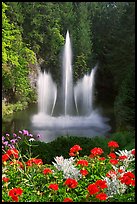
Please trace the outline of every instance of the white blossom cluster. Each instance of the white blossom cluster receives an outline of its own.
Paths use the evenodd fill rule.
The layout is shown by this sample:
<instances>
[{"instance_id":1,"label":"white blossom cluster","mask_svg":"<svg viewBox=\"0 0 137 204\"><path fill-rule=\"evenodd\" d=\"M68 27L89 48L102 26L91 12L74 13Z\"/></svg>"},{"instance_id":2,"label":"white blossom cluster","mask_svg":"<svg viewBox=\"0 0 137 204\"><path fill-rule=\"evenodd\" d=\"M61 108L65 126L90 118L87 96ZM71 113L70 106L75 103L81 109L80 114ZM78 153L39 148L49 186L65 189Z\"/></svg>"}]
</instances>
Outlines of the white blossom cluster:
<instances>
[{"instance_id":1,"label":"white blossom cluster","mask_svg":"<svg viewBox=\"0 0 137 204\"><path fill-rule=\"evenodd\" d=\"M64 159L63 156L58 157L57 155L54 159L56 162L57 163L53 162L52 162L53 164L57 169L58 170L63 172L63 175L65 179L69 178L73 178L74 179L79 180L82 176L79 170L76 168L75 167L73 164L75 160L73 157L71 157L68 159Z\"/></svg>"},{"instance_id":2,"label":"white blossom cluster","mask_svg":"<svg viewBox=\"0 0 137 204\"><path fill-rule=\"evenodd\" d=\"M126 170L128 168L130 163L133 161L135 161L135 157L132 153L131 154L132 150L127 151L129 150L118 150L118 152L114 152L119 156L126 156L128 157L123 160L123 165ZM133 171L133 169L128 169L131 171Z\"/></svg>"},{"instance_id":3,"label":"white blossom cluster","mask_svg":"<svg viewBox=\"0 0 137 204\"><path fill-rule=\"evenodd\" d=\"M135 169L129 169L129 165L130 165L132 161L135 161L135 157L132 153L131 154L132 150L128 151L129 150L119 150L119 152L114 152L119 156L124 156L124 155L128 157L126 158L122 161L123 165L118 167L117 167L114 165L112 165L113 168L116 173L116 174L112 172L111 175L109 172L110 178L106 177L103 177L104 180L106 180L108 188L107 189L107 193L108 197L113 197L114 194L122 194L126 191L127 187L127 185L126 185L119 180L118 177L123 176L123 174L127 172L128 171L132 171ZM118 169L123 171L120 174L118 171Z\"/></svg>"},{"instance_id":4,"label":"white blossom cluster","mask_svg":"<svg viewBox=\"0 0 137 204\"><path fill-rule=\"evenodd\" d=\"M122 194L126 191L127 187L126 185L121 183L121 182L118 178L118 174L113 174L112 172L111 177L111 178L106 177L102 179L106 180L108 188L107 187L107 192L106 192L108 196L109 197L113 197L113 195L118 194Z\"/></svg>"}]
</instances>

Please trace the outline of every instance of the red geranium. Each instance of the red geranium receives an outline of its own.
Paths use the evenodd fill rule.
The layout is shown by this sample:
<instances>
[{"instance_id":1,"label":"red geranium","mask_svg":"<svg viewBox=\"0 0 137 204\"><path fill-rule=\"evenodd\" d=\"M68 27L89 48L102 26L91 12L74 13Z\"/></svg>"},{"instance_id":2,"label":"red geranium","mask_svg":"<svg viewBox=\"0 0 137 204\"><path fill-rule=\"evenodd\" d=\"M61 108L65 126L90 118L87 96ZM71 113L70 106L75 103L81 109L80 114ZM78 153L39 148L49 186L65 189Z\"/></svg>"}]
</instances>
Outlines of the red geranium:
<instances>
[{"instance_id":1,"label":"red geranium","mask_svg":"<svg viewBox=\"0 0 137 204\"><path fill-rule=\"evenodd\" d=\"M52 173L52 170L48 168L46 168L43 170L43 174L45 174L45 175L49 173Z\"/></svg>"},{"instance_id":2,"label":"red geranium","mask_svg":"<svg viewBox=\"0 0 137 204\"><path fill-rule=\"evenodd\" d=\"M93 154L94 156L101 155L104 151L100 148L98 148L96 147L94 148L90 151L92 155Z\"/></svg>"},{"instance_id":3,"label":"red geranium","mask_svg":"<svg viewBox=\"0 0 137 204\"><path fill-rule=\"evenodd\" d=\"M111 164L115 165L118 164L118 160L116 159L111 159L109 160Z\"/></svg>"},{"instance_id":4,"label":"red geranium","mask_svg":"<svg viewBox=\"0 0 137 204\"><path fill-rule=\"evenodd\" d=\"M65 202L72 202L74 201L70 198L66 198L62 201Z\"/></svg>"},{"instance_id":5,"label":"red geranium","mask_svg":"<svg viewBox=\"0 0 137 204\"><path fill-rule=\"evenodd\" d=\"M104 193L98 193L100 194L96 195L96 198L100 200L106 200L107 199L107 195Z\"/></svg>"},{"instance_id":6,"label":"red geranium","mask_svg":"<svg viewBox=\"0 0 137 204\"><path fill-rule=\"evenodd\" d=\"M90 184L87 189L88 189L90 195L91 195L95 194L99 192L99 189L96 184Z\"/></svg>"},{"instance_id":7,"label":"red geranium","mask_svg":"<svg viewBox=\"0 0 137 204\"><path fill-rule=\"evenodd\" d=\"M70 151L69 155L71 156L75 156L79 153L77 152L83 149L78 145L74 145L71 149L70 147Z\"/></svg>"},{"instance_id":8,"label":"red geranium","mask_svg":"<svg viewBox=\"0 0 137 204\"><path fill-rule=\"evenodd\" d=\"M104 161L106 158L105 157L102 157L98 158L98 160Z\"/></svg>"},{"instance_id":9,"label":"red geranium","mask_svg":"<svg viewBox=\"0 0 137 204\"><path fill-rule=\"evenodd\" d=\"M131 152L131 155L132 153L135 157L135 150L134 148Z\"/></svg>"},{"instance_id":10,"label":"red geranium","mask_svg":"<svg viewBox=\"0 0 137 204\"><path fill-rule=\"evenodd\" d=\"M54 191L58 190L58 184L50 184L49 187L51 189L56 190Z\"/></svg>"},{"instance_id":11,"label":"red geranium","mask_svg":"<svg viewBox=\"0 0 137 204\"><path fill-rule=\"evenodd\" d=\"M30 159L25 163L29 166L32 166L33 163L37 165L43 165L43 163L41 159L37 159L33 158L31 159Z\"/></svg>"},{"instance_id":12,"label":"red geranium","mask_svg":"<svg viewBox=\"0 0 137 204\"><path fill-rule=\"evenodd\" d=\"M7 150L6 154L7 153L10 157L12 155L16 158L18 158L18 153L19 153L17 149L14 148L12 149Z\"/></svg>"},{"instance_id":13,"label":"red geranium","mask_svg":"<svg viewBox=\"0 0 137 204\"><path fill-rule=\"evenodd\" d=\"M120 160L124 160L128 158L126 155L122 155L117 158Z\"/></svg>"},{"instance_id":14,"label":"red geranium","mask_svg":"<svg viewBox=\"0 0 137 204\"><path fill-rule=\"evenodd\" d=\"M118 148L119 146L117 142L115 141L111 141L109 142L108 143L108 147Z\"/></svg>"},{"instance_id":15,"label":"red geranium","mask_svg":"<svg viewBox=\"0 0 137 204\"><path fill-rule=\"evenodd\" d=\"M135 176L132 172L128 172L124 173L124 176L127 176L132 179L136 177Z\"/></svg>"},{"instance_id":16,"label":"red geranium","mask_svg":"<svg viewBox=\"0 0 137 204\"><path fill-rule=\"evenodd\" d=\"M128 172L124 173L125 174L121 177L119 177L119 180L122 181L120 182L125 184L128 185L133 185L134 187L135 183L135 179L134 181L135 175L131 172Z\"/></svg>"},{"instance_id":17,"label":"red geranium","mask_svg":"<svg viewBox=\"0 0 137 204\"><path fill-rule=\"evenodd\" d=\"M76 188L78 184L78 183L75 179L69 178L65 181L64 185L66 185L70 188Z\"/></svg>"},{"instance_id":18,"label":"red geranium","mask_svg":"<svg viewBox=\"0 0 137 204\"><path fill-rule=\"evenodd\" d=\"M14 201L18 202L19 198L18 200L18 196L22 195L23 191L21 188L14 188L10 190L8 194L12 199Z\"/></svg>"},{"instance_id":19,"label":"red geranium","mask_svg":"<svg viewBox=\"0 0 137 204\"><path fill-rule=\"evenodd\" d=\"M104 180L97 180L95 183L96 185L102 189L109 187L107 186L107 182Z\"/></svg>"},{"instance_id":20,"label":"red geranium","mask_svg":"<svg viewBox=\"0 0 137 204\"><path fill-rule=\"evenodd\" d=\"M2 179L4 182L8 182L10 179L6 177L4 177Z\"/></svg>"},{"instance_id":21,"label":"red geranium","mask_svg":"<svg viewBox=\"0 0 137 204\"><path fill-rule=\"evenodd\" d=\"M22 162L21 162L17 160L16 159L13 163L11 160L10 165L17 164L21 167L20 168L24 169L23 168L23 166Z\"/></svg>"},{"instance_id":22,"label":"red geranium","mask_svg":"<svg viewBox=\"0 0 137 204\"><path fill-rule=\"evenodd\" d=\"M113 178L112 177L117 174L117 172L113 170L111 170L105 175L109 178Z\"/></svg>"},{"instance_id":23,"label":"red geranium","mask_svg":"<svg viewBox=\"0 0 137 204\"><path fill-rule=\"evenodd\" d=\"M120 173L123 173L123 170L122 169L118 169L119 174Z\"/></svg>"},{"instance_id":24,"label":"red geranium","mask_svg":"<svg viewBox=\"0 0 137 204\"><path fill-rule=\"evenodd\" d=\"M86 166L88 166L88 161L86 160L79 160L77 163L77 165Z\"/></svg>"},{"instance_id":25,"label":"red geranium","mask_svg":"<svg viewBox=\"0 0 137 204\"><path fill-rule=\"evenodd\" d=\"M114 159L116 159L116 154L114 153L110 153L108 156Z\"/></svg>"},{"instance_id":26,"label":"red geranium","mask_svg":"<svg viewBox=\"0 0 137 204\"><path fill-rule=\"evenodd\" d=\"M85 170L81 169L83 170L80 170L80 173L84 176L86 176L88 173L88 171L84 169Z\"/></svg>"},{"instance_id":27,"label":"red geranium","mask_svg":"<svg viewBox=\"0 0 137 204\"><path fill-rule=\"evenodd\" d=\"M131 180L131 185L134 186L135 186L135 179Z\"/></svg>"},{"instance_id":28,"label":"red geranium","mask_svg":"<svg viewBox=\"0 0 137 204\"><path fill-rule=\"evenodd\" d=\"M8 154L4 154L3 156L2 154L2 162L4 162L8 160L9 159L9 155Z\"/></svg>"}]
</instances>

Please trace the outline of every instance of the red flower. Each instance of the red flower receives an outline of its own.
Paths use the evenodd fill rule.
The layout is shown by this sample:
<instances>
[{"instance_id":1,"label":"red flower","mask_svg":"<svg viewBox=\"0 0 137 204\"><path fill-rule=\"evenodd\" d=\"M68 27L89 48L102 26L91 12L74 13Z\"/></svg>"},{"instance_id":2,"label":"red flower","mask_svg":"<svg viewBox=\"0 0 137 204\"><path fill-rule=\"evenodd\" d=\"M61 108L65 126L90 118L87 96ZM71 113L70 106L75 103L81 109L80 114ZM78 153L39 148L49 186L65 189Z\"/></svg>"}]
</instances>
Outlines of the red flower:
<instances>
[{"instance_id":1,"label":"red flower","mask_svg":"<svg viewBox=\"0 0 137 204\"><path fill-rule=\"evenodd\" d=\"M50 184L49 187L51 189L56 190L54 191L58 190L58 184Z\"/></svg>"},{"instance_id":2,"label":"red flower","mask_svg":"<svg viewBox=\"0 0 137 204\"><path fill-rule=\"evenodd\" d=\"M7 150L6 154L7 153L10 157L12 155L16 158L18 158L18 153L19 153L17 149L13 148L15 149L11 149Z\"/></svg>"},{"instance_id":3,"label":"red flower","mask_svg":"<svg viewBox=\"0 0 137 204\"><path fill-rule=\"evenodd\" d=\"M65 181L64 185L66 185L70 188L76 188L78 184L78 183L75 179L69 178Z\"/></svg>"},{"instance_id":4,"label":"red flower","mask_svg":"<svg viewBox=\"0 0 137 204\"><path fill-rule=\"evenodd\" d=\"M123 160L129 158L125 155L122 155L118 157L119 160Z\"/></svg>"},{"instance_id":5,"label":"red flower","mask_svg":"<svg viewBox=\"0 0 137 204\"><path fill-rule=\"evenodd\" d=\"M111 159L109 160L111 164L115 165L118 164L118 160L114 159Z\"/></svg>"},{"instance_id":6,"label":"red flower","mask_svg":"<svg viewBox=\"0 0 137 204\"><path fill-rule=\"evenodd\" d=\"M21 162L17 160L13 162L11 160L10 165L17 164L21 167L20 168L24 169L23 168L23 166L22 162Z\"/></svg>"},{"instance_id":7,"label":"red flower","mask_svg":"<svg viewBox=\"0 0 137 204\"><path fill-rule=\"evenodd\" d=\"M135 157L135 150L134 148L131 152L131 155L132 153Z\"/></svg>"},{"instance_id":8,"label":"red flower","mask_svg":"<svg viewBox=\"0 0 137 204\"><path fill-rule=\"evenodd\" d=\"M74 145L71 149L70 147L70 151L69 155L72 156L77 156L75 155L79 153L77 152L83 149L78 145Z\"/></svg>"},{"instance_id":9,"label":"red flower","mask_svg":"<svg viewBox=\"0 0 137 204\"><path fill-rule=\"evenodd\" d=\"M100 200L106 200L107 199L107 195L105 193L101 193L97 195L96 194L96 198Z\"/></svg>"},{"instance_id":10,"label":"red flower","mask_svg":"<svg viewBox=\"0 0 137 204\"><path fill-rule=\"evenodd\" d=\"M95 156L100 155L104 152L103 151L101 148L94 147L96 148L94 148L90 151L92 155L93 154Z\"/></svg>"},{"instance_id":11,"label":"red flower","mask_svg":"<svg viewBox=\"0 0 137 204\"><path fill-rule=\"evenodd\" d=\"M2 154L2 162L4 162L8 160L9 159L9 155L8 154L4 154L3 156Z\"/></svg>"},{"instance_id":12,"label":"red flower","mask_svg":"<svg viewBox=\"0 0 137 204\"><path fill-rule=\"evenodd\" d=\"M115 172L117 171L111 170L105 175L109 178L111 178L118 173Z\"/></svg>"},{"instance_id":13,"label":"red flower","mask_svg":"<svg viewBox=\"0 0 137 204\"><path fill-rule=\"evenodd\" d=\"M72 202L74 201L70 198L66 198L62 201L65 202Z\"/></svg>"},{"instance_id":14,"label":"red flower","mask_svg":"<svg viewBox=\"0 0 137 204\"><path fill-rule=\"evenodd\" d=\"M52 173L52 170L48 168L46 168L43 170L43 174L45 174L45 175L49 173Z\"/></svg>"},{"instance_id":15,"label":"red flower","mask_svg":"<svg viewBox=\"0 0 137 204\"><path fill-rule=\"evenodd\" d=\"M96 185L102 189L109 187L107 186L107 182L104 180L97 180L95 183Z\"/></svg>"},{"instance_id":16,"label":"red flower","mask_svg":"<svg viewBox=\"0 0 137 204\"><path fill-rule=\"evenodd\" d=\"M87 189L88 189L90 195L91 195L95 194L99 192L99 189L96 184L90 184Z\"/></svg>"},{"instance_id":17,"label":"red flower","mask_svg":"<svg viewBox=\"0 0 137 204\"><path fill-rule=\"evenodd\" d=\"M88 166L88 161L86 160L79 160L77 163L77 165L86 166Z\"/></svg>"},{"instance_id":18,"label":"red flower","mask_svg":"<svg viewBox=\"0 0 137 204\"><path fill-rule=\"evenodd\" d=\"M131 185L134 186L135 186L135 180L133 180L135 179L131 180Z\"/></svg>"},{"instance_id":19,"label":"red flower","mask_svg":"<svg viewBox=\"0 0 137 204\"><path fill-rule=\"evenodd\" d=\"M114 159L116 159L116 154L114 153L110 153L108 156Z\"/></svg>"},{"instance_id":20,"label":"red flower","mask_svg":"<svg viewBox=\"0 0 137 204\"><path fill-rule=\"evenodd\" d=\"M18 202L19 200L18 196L13 196L11 197L13 201Z\"/></svg>"},{"instance_id":21,"label":"red flower","mask_svg":"<svg viewBox=\"0 0 137 204\"><path fill-rule=\"evenodd\" d=\"M88 173L88 171L86 170L80 170L80 173L84 176L86 176Z\"/></svg>"},{"instance_id":22,"label":"red flower","mask_svg":"<svg viewBox=\"0 0 137 204\"><path fill-rule=\"evenodd\" d=\"M131 172L128 172L124 173L125 174L121 177L119 177L119 180L122 181L120 182L125 184L128 185L135 185L135 180L134 182L135 175Z\"/></svg>"},{"instance_id":23,"label":"red flower","mask_svg":"<svg viewBox=\"0 0 137 204\"><path fill-rule=\"evenodd\" d=\"M135 178L135 175L131 172L126 172L126 174L125 172L123 176L127 176L132 179L133 178Z\"/></svg>"},{"instance_id":24,"label":"red flower","mask_svg":"<svg viewBox=\"0 0 137 204\"><path fill-rule=\"evenodd\" d=\"M131 179L127 176L121 176L123 177L119 177L119 179L121 182L122 183L127 184L125 185L130 185L132 183Z\"/></svg>"},{"instance_id":25,"label":"red flower","mask_svg":"<svg viewBox=\"0 0 137 204\"><path fill-rule=\"evenodd\" d=\"M43 163L41 159L37 159L33 158L31 159L30 159L25 163L29 166L32 166L33 163L37 165L42 165Z\"/></svg>"},{"instance_id":26,"label":"red flower","mask_svg":"<svg viewBox=\"0 0 137 204\"><path fill-rule=\"evenodd\" d=\"M123 173L123 170L122 169L118 169L119 174L120 173Z\"/></svg>"},{"instance_id":27,"label":"red flower","mask_svg":"<svg viewBox=\"0 0 137 204\"><path fill-rule=\"evenodd\" d=\"M108 147L118 148L119 146L117 142L115 141L111 141L109 142L108 143Z\"/></svg>"},{"instance_id":28,"label":"red flower","mask_svg":"<svg viewBox=\"0 0 137 204\"><path fill-rule=\"evenodd\" d=\"M105 157L102 157L98 158L98 160L104 161L106 158Z\"/></svg>"},{"instance_id":29,"label":"red flower","mask_svg":"<svg viewBox=\"0 0 137 204\"><path fill-rule=\"evenodd\" d=\"M8 182L10 179L6 177L4 177L2 179L4 182Z\"/></svg>"},{"instance_id":30,"label":"red flower","mask_svg":"<svg viewBox=\"0 0 137 204\"><path fill-rule=\"evenodd\" d=\"M14 201L18 202L18 196L22 195L23 191L21 188L13 188L15 189L11 189L8 194L9 194L9 195L12 199Z\"/></svg>"}]
</instances>

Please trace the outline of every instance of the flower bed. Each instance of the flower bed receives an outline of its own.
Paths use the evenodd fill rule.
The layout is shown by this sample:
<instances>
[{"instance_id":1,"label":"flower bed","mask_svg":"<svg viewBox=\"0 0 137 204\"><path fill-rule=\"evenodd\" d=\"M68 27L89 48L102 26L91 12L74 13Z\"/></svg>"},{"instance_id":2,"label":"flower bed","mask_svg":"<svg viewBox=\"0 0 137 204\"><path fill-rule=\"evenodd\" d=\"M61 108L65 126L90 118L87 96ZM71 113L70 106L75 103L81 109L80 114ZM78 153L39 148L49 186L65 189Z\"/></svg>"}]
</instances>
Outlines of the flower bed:
<instances>
[{"instance_id":1,"label":"flower bed","mask_svg":"<svg viewBox=\"0 0 137 204\"><path fill-rule=\"evenodd\" d=\"M19 131L19 134L14 134L12 139L8 134L2 137L3 150L2 161L2 196L3 202L14 202L12 201L21 202L100 202L98 201L107 202L134 202L135 198L135 177L134 173L135 165L135 148L129 151L125 150L118 150L119 144L115 141L109 141L108 146L110 149L110 153L106 156L104 156L104 150L99 147L92 148L88 155L81 157L80 154L82 150L81 146L77 144L70 148L68 154L71 158L66 159L62 156L56 156L51 164L44 164L41 158L31 158L31 149L35 140L32 135L26 130ZM27 159L25 155L21 155L18 144L21 139L25 140L30 150L30 154Z\"/></svg>"}]
</instances>

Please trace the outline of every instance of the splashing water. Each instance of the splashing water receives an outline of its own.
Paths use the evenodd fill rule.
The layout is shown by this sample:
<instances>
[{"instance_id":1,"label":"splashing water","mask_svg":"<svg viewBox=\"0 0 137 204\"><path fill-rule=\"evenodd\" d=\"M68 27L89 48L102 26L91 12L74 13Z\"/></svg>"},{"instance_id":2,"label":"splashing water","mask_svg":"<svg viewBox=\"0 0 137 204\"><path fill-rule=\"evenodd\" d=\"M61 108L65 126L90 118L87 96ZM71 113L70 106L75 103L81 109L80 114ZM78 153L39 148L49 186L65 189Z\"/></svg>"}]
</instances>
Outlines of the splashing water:
<instances>
[{"instance_id":1,"label":"splashing water","mask_svg":"<svg viewBox=\"0 0 137 204\"><path fill-rule=\"evenodd\" d=\"M72 60L72 52L70 39L68 30L67 31L63 54L62 80L62 86L61 93L57 90L57 87L50 74L45 71L40 73L38 79L38 113L32 117L32 124L34 131L38 131L38 133L42 132L43 136L43 141L47 140L48 136L48 142L51 138L52 141L57 135L61 135L68 134L75 135L92 137L93 136L102 135L106 133L112 128L107 124L108 118L103 117L100 115L98 110L93 110L94 94L94 89L95 75L97 68L97 66L91 70L91 74L85 74L83 78L78 80L75 86L73 86ZM62 94L61 100L59 102L63 110L62 112L63 114L55 117L54 112L55 106L56 108L57 96L59 94ZM73 110L77 113L74 115ZM46 135L45 131L49 133Z\"/></svg>"}]
</instances>

